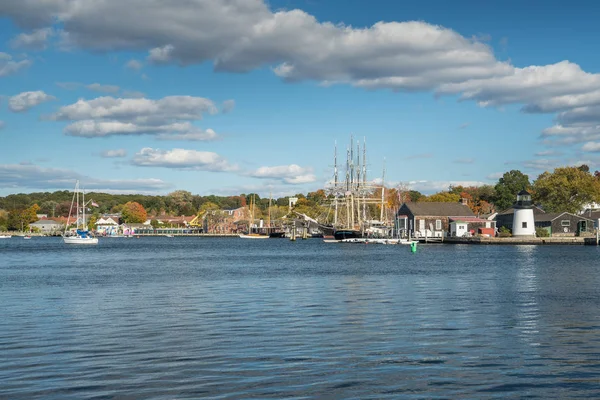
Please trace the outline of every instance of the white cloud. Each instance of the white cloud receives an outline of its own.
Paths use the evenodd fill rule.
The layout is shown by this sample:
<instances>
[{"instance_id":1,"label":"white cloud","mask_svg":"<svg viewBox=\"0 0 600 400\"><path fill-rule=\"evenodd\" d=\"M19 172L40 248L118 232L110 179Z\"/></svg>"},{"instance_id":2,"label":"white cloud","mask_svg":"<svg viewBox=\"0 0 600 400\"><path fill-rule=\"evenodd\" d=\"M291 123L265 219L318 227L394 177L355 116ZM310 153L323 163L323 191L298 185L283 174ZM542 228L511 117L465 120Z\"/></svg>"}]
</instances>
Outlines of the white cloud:
<instances>
[{"instance_id":1,"label":"white cloud","mask_svg":"<svg viewBox=\"0 0 600 400\"><path fill-rule=\"evenodd\" d=\"M54 32L52 28L44 28L35 30L30 33L22 33L18 35L11 41L11 45L16 48L23 48L35 50L41 50L46 49L48 40L52 36Z\"/></svg>"},{"instance_id":2,"label":"white cloud","mask_svg":"<svg viewBox=\"0 0 600 400\"><path fill-rule=\"evenodd\" d=\"M61 107L50 119L62 121L73 121L65 129L66 135L86 137L102 137L116 135L132 135L147 134L162 135L161 139L168 139L170 135L185 135L172 138L178 140L211 140L216 138L216 133L212 130L203 131L193 125L192 121L200 120L205 113L214 114L218 111L212 100L199 97L185 96L169 96L158 100L154 100L143 98L124 98L102 97L90 100L79 99L76 103Z\"/></svg>"},{"instance_id":3,"label":"white cloud","mask_svg":"<svg viewBox=\"0 0 600 400\"><path fill-rule=\"evenodd\" d=\"M13 60L12 56L4 52L0 52L0 77L8 76L16 73L23 69L29 67L32 63L30 60L26 59L19 61Z\"/></svg>"},{"instance_id":4,"label":"white cloud","mask_svg":"<svg viewBox=\"0 0 600 400\"><path fill-rule=\"evenodd\" d=\"M106 93L116 93L120 90L119 86L113 85L103 85L98 83L94 83L86 86L87 89L94 91Z\"/></svg>"},{"instance_id":5,"label":"white cloud","mask_svg":"<svg viewBox=\"0 0 600 400\"><path fill-rule=\"evenodd\" d=\"M505 173L499 172L497 173L493 173L486 176L486 179L494 181L500 180L499 179L504 176L502 175Z\"/></svg>"},{"instance_id":6,"label":"white cloud","mask_svg":"<svg viewBox=\"0 0 600 400\"><path fill-rule=\"evenodd\" d=\"M235 107L235 100L231 99L227 100L226 100L222 103L221 112L224 113L228 113L232 111Z\"/></svg>"},{"instance_id":7,"label":"white cloud","mask_svg":"<svg viewBox=\"0 0 600 400\"><path fill-rule=\"evenodd\" d=\"M160 191L164 191L172 187L172 185L159 179L152 178L140 179L111 180L99 179L83 175L73 171L65 169L51 168L45 168L35 165L29 164L25 165L15 164L0 164L0 186L7 188L17 188L45 190L72 190L75 180L80 180L87 190L103 190L121 193L131 191L137 192L144 191L153 192Z\"/></svg>"},{"instance_id":8,"label":"white cloud","mask_svg":"<svg viewBox=\"0 0 600 400\"><path fill-rule=\"evenodd\" d=\"M153 63L167 63L172 60L172 54L174 50L174 46L170 44L161 47L154 48L149 51L148 60Z\"/></svg>"},{"instance_id":9,"label":"white cloud","mask_svg":"<svg viewBox=\"0 0 600 400\"><path fill-rule=\"evenodd\" d=\"M551 170L555 168L560 166L561 162L555 159L537 159L535 160L531 160L523 162L523 166L525 169L537 171L544 171Z\"/></svg>"},{"instance_id":10,"label":"white cloud","mask_svg":"<svg viewBox=\"0 0 600 400\"><path fill-rule=\"evenodd\" d=\"M128 68L133 70L138 71L143 67L143 63L138 60L134 59L132 59L128 61L125 66Z\"/></svg>"},{"instance_id":11,"label":"white cloud","mask_svg":"<svg viewBox=\"0 0 600 400\"><path fill-rule=\"evenodd\" d=\"M277 166L270 167L266 166L261 167L254 171L248 173L248 175L256 178L280 180L281 181L290 184L303 184L315 182L316 177L312 172L312 168L304 168L292 163L291 165Z\"/></svg>"},{"instance_id":12,"label":"white cloud","mask_svg":"<svg viewBox=\"0 0 600 400\"><path fill-rule=\"evenodd\" d=\"M589 152L600 152L600 142L586 142L582 147L582 151Z\"/></svg>"},{"instance_id":13,"label":"white cloud","mask_svg":"<svg viewBox=\"0 0 600 400\"><path fill-rule=\"evenodd\" d=\"M112 150L106 150L102 152L101 153L101 157L106 158L117 158L126 157L127 153L128 152L124 149L116 149Z\"/></svg>"},{"instance_id":14,"label":"white cloud","mask_svg":"<svg viewBox=\"0 0 600 400\"><path fill-rule=\"evenodd\" d=\"M485 185L488 183L477 181L435 181L421 180L419 181L413 181L407 182L407 185L410 190L416 190L424 194L431 194L443 191L447 191L450 186L462 186L466 187L471 186L480 186Z\"/></svg>"},{"instance_id":15,"label":"white cloud","mask_svg":"<svg viewBox=\"0 0 600 400\"><path fill-rule=\"evenodd\" d=\"M218 172L237 171L237 166L231 165L223 158L216 153L176 148L171 150L165 150L149 148L142 148L133 158L132 163L137 166L152 167L161 167L185 170L200 170Z\"/></svg>"},{"instance_id":16,"label":"white cloud","mask_svg":"<svg viewBox=\"0 0 600 400\"><path fill-rule=\"evenodd\" d=\"M113 0L93 1L47 0L40 4L34 0L3 0L0 4L0 12L26 28L55 26L67 46L98 51L128 50L148 52L148 61L154 63L172 63L184 66L212 61L217 71L244 72L266 66L285 81L315 80L323 84L347 84L368 89L388 89L400 91L433 90L439 95L456 93L461 99L475 101L482 106L522 105L526 113L560 113L556 125L576 131L568 134L572 139L548 137L544 140L560 140L567 144L594 140L580 132L600 125L600 75L583 71L579 65L568 61L560 61L549 65L517 67L496 58L483 33L469 39L448 28L419 21L395 22L379 22L371 26L358 28L342 24L318 21L314 16L298 9L272 11L264 0L191 0L183 2L155 2L150 8L145 0ZM0 77L28 65L26 59L23 65L0 66ZM502 38L499 45L506 46L506 39ZM99 19L99 14L112 17Z\"/></svg>"},{"instance_id":17,"label":"white cloud","mask_svg":"<svg viewBox=\"0 0 600 400\"><path fill-rule=\"evenodd\" d=\"M8 102L8 106L11 111L16 112L23 112L28 110L33 107L45 102L55 100L57 99L55 97L47 94L42 91L31 91L29 92L23 92L19 94L9 98Z\"/></svg>"},{"instance_id":18,"label":"white cloud","mask_svg":"<svg viewBox=\"0 0 600 400\"><path fill-rule=\"evenodd\" d=\"M156 140L169 140L192 141L207 141L214 140L218 138L218 136L214 130L210 129L203 130L198 128L191 127L188 129L182 129L183 133L162 133L156 136ZM173 130L170 132L174 132Z\"/></svg>"}]
</instances>

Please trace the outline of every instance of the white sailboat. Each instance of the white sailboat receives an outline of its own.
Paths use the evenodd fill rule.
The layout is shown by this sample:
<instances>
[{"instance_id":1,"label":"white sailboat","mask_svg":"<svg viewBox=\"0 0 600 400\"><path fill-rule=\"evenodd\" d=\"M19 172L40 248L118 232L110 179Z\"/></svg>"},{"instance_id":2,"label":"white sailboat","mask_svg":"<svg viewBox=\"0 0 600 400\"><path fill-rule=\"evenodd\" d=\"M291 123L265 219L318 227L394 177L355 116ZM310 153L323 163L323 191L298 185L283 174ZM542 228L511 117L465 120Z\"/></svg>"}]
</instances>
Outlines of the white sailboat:
<instances>
[{"instance_id":1,"label":"white sailboat","mask_svg":"<svg viewBox=\"0 0 600 400\"><path fill-rule=\"evenodd\" d=\"M270 235L266 234L253 233L254 215L254 208L255 200L253 195L251 206L250 209L250 217L248 225L248 233L246 234L240 234L239 237L245 239L268 239Z\"/></svg>"},{"instance_id":2,"label":"white sailboat","mask_svg":"<svg viewBox=\"0 0 600 400\"><path fill-rule=\"evenodd\" d=\"M79 181L76 181L76 184L67 222L63 236L64 243L69 244L98 244L98 238L91 236L87 228L87 225L85 217L85 212L87 204L85 202L85 193L79 189ZM76 206L76 228L75 232L70 234L67 230L70 222L71 212L74 203ZM80 193L81 195L81 206L80 203Z\"/></svg>"}]
</instances>

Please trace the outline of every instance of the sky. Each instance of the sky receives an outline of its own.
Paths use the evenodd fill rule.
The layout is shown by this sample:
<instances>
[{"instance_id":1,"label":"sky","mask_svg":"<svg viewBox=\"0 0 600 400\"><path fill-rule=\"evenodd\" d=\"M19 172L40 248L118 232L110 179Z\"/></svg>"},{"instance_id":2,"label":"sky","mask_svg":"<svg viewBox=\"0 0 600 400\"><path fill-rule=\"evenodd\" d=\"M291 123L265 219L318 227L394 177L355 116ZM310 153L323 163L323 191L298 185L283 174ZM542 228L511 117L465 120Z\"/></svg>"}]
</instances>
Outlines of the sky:
<instances>
[{"instance_id":1,"label":"sky","mask_svg":"<svg viewBox=\"0 0 600 400\"><path fill-rule=\"evenodd\" d=\"M517 169L535 179L540 173L564 166L587 164L592 171L600 168L600 62L597 40L600 35L600 4L590 1L528 1L480 2L352 0L336 1L310 0L192 0L173 2L154 0L1 0L0 5L0 195L72 189L77 179L88 192L163 194L182 189L201 195L236 195L253 192L279 197L321 189L332 179L335 146L341 163L352 137L367 147L367 179L380 183L385 165L385 186L403 185L430 195L452 185L494 185L504 172Z\"/></svg>"}]
</instances>

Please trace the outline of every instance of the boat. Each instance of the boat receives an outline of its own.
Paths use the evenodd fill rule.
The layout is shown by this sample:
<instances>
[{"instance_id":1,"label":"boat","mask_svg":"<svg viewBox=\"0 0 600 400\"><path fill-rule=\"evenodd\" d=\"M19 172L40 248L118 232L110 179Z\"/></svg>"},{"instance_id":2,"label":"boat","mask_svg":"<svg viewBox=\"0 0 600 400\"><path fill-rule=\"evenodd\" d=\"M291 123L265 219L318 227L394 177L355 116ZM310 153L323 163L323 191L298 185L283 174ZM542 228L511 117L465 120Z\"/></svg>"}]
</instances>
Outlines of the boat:
<instances>
[{"instance_id":1,"label":"boat","mask_svg":"<svg viewBox=\"0 0 600 400\"><path fill-rule=\"evenodd\" d=\"M0 235L0 239L8 239L12 237L11 235Z\"/></svg>"},{"instance_id":2,"label":"boat","mask_svg":"<svg viewBox=\"0 0 600 400\"><path fill-rule=\"evenodd\" d=\"M98 238L91 235L87 228L87 225L85 217L85 212L87 205L85 201L85 194L79 187L79 182L77 179L67 222L63 236L63 240L65 244L88 244L93 245L98 244ZM67 230L70 222L71 214L74 203L75 205L76 215L75 226L75 233ZM81 198L81 204L80 201L80 196Z\"/></svg>"},{"instance_id":3,"label":"boat","mask_svg":"<svg viewBox=\"0 0 600 400\"><path fill-rule=\"evenodd\" d=\"M32 236L28 235L24 236L24 239L32 239Z\"/></svg>"},{"instance_id":4,"label":"boat","mask_svg":"<svg viewBox=\"0 0 600 400\"><path fill-rule=\"evenodd\" d=\"M249 232L240 234L239 237L245 239L268 239L270 235L254 232L253 233L254 215L254 205L255 201L253 196L251 203L250 211L250 215L248 223L248 231Z\"/></svg>"},{"instance_id":5,"label":"boat","mask_svg":"<svg viewBox=\"0 0 600 400\"><path fill-rule=\"evenodd\" d=\"M164 236L169 238L173 238L175 236L172 234L165 234Z\"/></svg>"},{"instance_id":6,"label":"boat","mask_svg":"<svg viewBox=\"0 0 600 400\"><path fill-rule=\"evenodd\" d=\"M269 202L268 215L268 219L266 231L267 231L269 238L285 238L285 231L280 228L276 226L272 226L271 215L271 209L272 199L271 194L270 192Z\"/></svg>"}]
</instances>

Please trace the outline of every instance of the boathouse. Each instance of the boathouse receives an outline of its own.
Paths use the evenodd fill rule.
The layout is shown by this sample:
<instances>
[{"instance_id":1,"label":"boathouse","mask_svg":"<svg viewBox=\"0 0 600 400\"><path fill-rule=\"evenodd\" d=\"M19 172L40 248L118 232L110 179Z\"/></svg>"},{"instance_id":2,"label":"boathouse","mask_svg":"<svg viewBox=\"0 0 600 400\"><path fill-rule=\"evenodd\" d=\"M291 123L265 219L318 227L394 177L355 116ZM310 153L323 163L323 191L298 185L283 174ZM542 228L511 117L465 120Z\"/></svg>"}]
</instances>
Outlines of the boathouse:
<instances>
[{"instance_id":1,"label":"boathouse","mask_svg":"<svg viewBox=\"0 0 600 400\"><path fill-rule=\"evenodd\" d=\"M401 235L416 237L445 237L450 230L450 218L461 219L458 217L468 217L475 218L475 215L467 205L459 203L441 202L411 202L402 204L397 214L398 225L398 229Z\"/></svg>"},{"instance_id":2,"label":"boathouse","mask_svg":"<svg viewBox=\"0 0 600 400\"><path fill-rule=\"evenodd\" d=\"M535 227L547 230L550 235L554 237L559 236L578 236L589 232L590 233L594 231L594 220L581 215L577 215L566 212L561 213L548 213L540 214L535 217Z\"/></svg>"}]
</instances>

